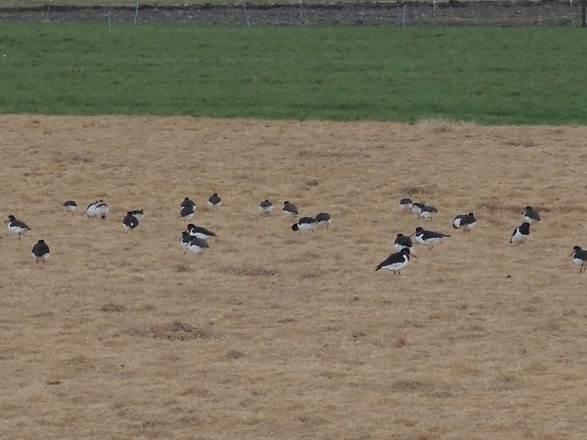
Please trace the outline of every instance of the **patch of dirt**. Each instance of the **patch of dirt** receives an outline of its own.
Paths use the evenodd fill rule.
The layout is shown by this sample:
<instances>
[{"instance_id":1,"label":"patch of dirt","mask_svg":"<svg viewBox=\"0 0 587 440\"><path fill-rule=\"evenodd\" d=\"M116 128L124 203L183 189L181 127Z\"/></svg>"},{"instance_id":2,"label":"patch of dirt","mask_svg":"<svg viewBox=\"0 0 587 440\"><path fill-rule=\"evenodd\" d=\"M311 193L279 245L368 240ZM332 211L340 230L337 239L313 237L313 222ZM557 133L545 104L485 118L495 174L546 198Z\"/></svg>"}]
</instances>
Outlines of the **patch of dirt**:
<instances>
[{"instance_id":1,"label":"patch of dirt","mask_svg":"<svg viewBox=\"0 0 587 440\"><path fill-rule=\"evenodd\" d=\"M159 339L174 341L179 341L200 339L210 337L210 334L205 330L201 328L193 326L187 323L180 321L174 321L167 323L156 324L146 328L136 328L129 331L130 335L139 337Z\"/></svg>"},{"instance_id":2,"label":"patch of dirt","mask_svg":"<svg viewBox=\"0 0 587 440\"><path fill-rule=\"evenodd\" d=\"M580 26L580 10L577 6L577 2L544 0L535 2L525 1L510 2L492 1L474 1L464 2L456 1L440 2L435 5L431 2L411 2L383 3L373 2L318 4L306 4L302 2L290 4L257 5L253 4L197 5L162 7L143 5L138 10L137 23L163 23L252 26L257 25L287 26L349 25L428 26ZM106 22L109 13L113 23L133 23L135 19L135 7L102 7L43 6L37 7L0 8L0 22L53 22L57 23L78 22L89 23Z\"/></svg>"}]
</instances>

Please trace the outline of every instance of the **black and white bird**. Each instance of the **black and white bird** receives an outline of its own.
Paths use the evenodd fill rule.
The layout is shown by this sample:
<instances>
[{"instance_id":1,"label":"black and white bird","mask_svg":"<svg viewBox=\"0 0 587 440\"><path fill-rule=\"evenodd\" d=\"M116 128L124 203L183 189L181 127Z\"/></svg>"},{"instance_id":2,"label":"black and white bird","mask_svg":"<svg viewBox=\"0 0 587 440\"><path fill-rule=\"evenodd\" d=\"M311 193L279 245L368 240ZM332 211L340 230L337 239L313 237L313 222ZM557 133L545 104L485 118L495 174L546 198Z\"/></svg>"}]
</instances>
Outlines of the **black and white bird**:
<instances>
[{"instance_id":1,"label":"black and white bird","mask_svg":"<svg viewBox=\"0 0 587 440\"><path fill-rule=\"evenodd\" d=\"M77 203L74 201L72 200L68 200L63 203L63 209L66 216L69 213L73 215L76 212L77 208Z\"/></svg>"},{"instance_id":2,"label":"black and white bird","mask_svg":"<svg viewBox=\"0 0 587 440\"><path fill-rule=\"evenodd\" d=\"M510 239L509 244L520 244L524 242L529 238L530 232L530 223L525 222L515 228Z\"/></svg>"},{"instance_id":3,"label":"black and white bird","mask_svg":"<svg viewBox=\"0 0 587 440\"><path fill-rule=\"evenodd\" d=\"M196 212L196 210L195 205L189 205L189 204L182 207L181 206L180 213L180 217L185 220L191 220L194 216Z\"/></svg>"},{"instance_id":4,"label":"black and white bird","mask_svg":"<svg viewBox=\"0 0 587 440\"><path fill-rule=\"evenodd\" d=\"M96 216L95 212L95 208L97 204L103 202L103 200L98 200L96 201L91 203L87 206L86 213L88 218L95 218Z\"/></svg>"},{"instance_id":5,"label":"black and white bird","mask_svg":"<svg viewBox=\"0 0 587 440\"><path fill-rule=\"evenodd\" d=\"M471 212L467 214L457 215L453 220L452 225L454 229L460 229L464 231L470 231L476 226L477 222L474 214Z\"/></svg>"},{"instance_id":6,"label":"black and white bird","mask_svg":"<svg viewBox=\"0 0 587 440\"><path fill-rule=\"evenodd\" d=\"M125 229L127 232L136 229L139 225L139 221L135 215L133 215L132 211L128 211L126 215L123 220L123 225Z\"/></svg>"},{"instance_id":7,"label":"black and white bird","mask_svg":"<svg viewBox=\"0 0 587 440\"><path fill-rule=\"evenodd\" d=\"M95 210L96 216L102 220L106 220L107 215L109 214L110 208L109 204L103 201L98 203L95 206Z\"/></svg>"},{"instance_id":8,"label":"black and white bird","mask_svg":"<svg viewBox=\"0 0 587 440\"><path fill-rule=\"evenodd\" d=\"M411 208L410 208L412 213L419 216L422 210L426 205L424 203L416 202L412 202Z\"/></svg>"},{"instance_id":9,"label":"black and white bird","mask_svg":"<svg viewBox=\"0 0 587 440\"><path fill-rule=\"evenodd\" d=\"M534 224L537 223L541 221L541 218L537 210L531 207L532 206L527 206L522 213L524 216L525 223L526 222L530 224Z\"/></svg>"},{"instance_id":10,"label":"black and white bird","mask_svg":"<svg viewBox=\"0 0 587 440\"><path fill-rule=\"evenodd\" d=\"M401 233L398 233L394 242L394 249L399 252L400 251L405 248L412 248L413 244L412 239L408 236Z\"/></svg>"},{"instance_id":11,"label":"black and white bird","mask_svg":"<svg viewBox=\"0 0 587 440\"><path fill-rule=\"evenodd\" d=\"M218 208L222 205L222 201L221 199L215 191L208 199L208 204L209 206L214 208Z\"/></svg>"},{"instance_id":12,"label":"black and white bird","mask_svg":"<svg viewBox=\"0 0 587 440\"><path fill-rule=\"evenodd\" d=\"M213 232L203 227L194 225L195 224L188 224L187 226L187 230L188 234L192 237L196 237L203 240L207 241L208 240L212 237L217 237L217 235Z\"/></svg>"},{"instance_id":13,"label":"black and white bird","mask_svg":"<svg viewBox=\"0 0 587 440\"><path fill-rule=\"evenodd\" d=\"M40 240L32 247L32 256L35 260L36 264L40 262L45 263L51 255L50 249L44 240Z\"/></svg>"},{"instance_id":14,"label":"black and white bird","mask_svg":"<svg viewBox=\"0 0 587 440\"><path fill-rule=\"evenodd\" d=\"M205 240L195 237L191 237L189 244L187 248L187 252L194 254L199 255L203 254L209 247L208 242Z\"/></svg>"},{"instance_id":15,"label":"black and white bird","mask_svg":"<svg viewBox=\"0 0 587 440\"><path fill-rule=\"evenodd\" d=\"M110 205L102 200L98 200L88 205L86 212L89 219L90 218L99 218L104 221L109 213L110 209Z\"/></svg>"},{"instance_id":16,"label":"black and white bird","mask_svg":"<svg viewBox=\"0 0 587 440\"><path fill-rule=\"evenodd\" d=\"M184 250L184 254L188 251L189 245L192 238L187 231L183 231L182 233L182 237L180 239L180 244L181 246Z\"/></svg>"},{"instance_id":17,"label":"black and white bird","mask_svg":"<svg viewBox=\"0 0 587 440\"><path fill-rule=\"evenodd\" d=\"M312 231L317 227L317 223L315 219L311 217L301 217L297 222L293 224L291 228L293 231L306 232Z\"/></svg>"},{"instance_id":18,"label":"black and white bird","mask_svg":"<svg viewBox=\"0 0 587 440\"><path fill-rule=\"evenodd\" d=\"M579 273L583 272L585 271L585 267L587 264L587 250L583 250L580 246L574 246L573 251L571 255L573 263L579 266Z\"/></svg>"},{"instance_id":19,"label":"black and white bird","mask_svg":"<svg viewBox=\"0 0 587 440\"><path fill-rule=\"evenodd\" d=\"M402 198L399 203L400 210L405 211L411 210L412 206L412 200L409 198Z\"/></svg>"},{"instance_id":20,"label":"black and white bird","mask_svg":"<svg viewBox=\"0 0 587 440\"><path fill-rule=\"evenodd\" d=\"M391 254L387 259L380 263L376 266L375 271L381 270L390 271L399 275L401 275L401 270L407 267L410 262L410 258L411 256L409 248L405 248L400 251L396 253Z\"/></svg>"},{"instance_id":21,"label":"black and white bird","mask_svg":"<svg viewBox=\"0 0 587 440\"><path fill-rule=\"evenodd\" d=\"M431 249L436 245L442 242L445 238L450 237L450 235L439 232L432 231L426 230L421 227L417 227L415 235L417 243L424 245Z\"/></svg>"},{"instance_id":22,"label":"black and white bird","mask_svg":"<svg viewBox=\"0 0 587 440\"><path fill-rule=\"evenodd\" d=\"M297 206L292 203L288 201L285 201L282 210L285 215L293 216L297 216L299 214L299 210Z\"/></svg>"},{"instance_id":23,"label":"black and white bird","mask_svg":"<svg viewBox=\"0 0 587 440\"><path fill-rule=\"evenodd\" d=\"M435 208L436 207L426 205L422 207L421 207L420 211L419 216L425 220L429 221L432 220L433 215L439 211Z\"/></svg>"},{"instance_id":24,"label":"black and white bird","mask_svg":"<svg viewBox=\"0 0 587 440\"><path fill-rule=\"evenodd\" d=\"M139 222L139 223L142 222L142 221L144 217L144 209L137 209L129 211Z\"/></svg>"},{"instance_id":25,"label":"black and white bird","mask_svg":"<svg viewBox=\"0 0 587 440\"><path fill-rule=\"evenodd\" d=\"M259 212L263 215L271 215L271 214L273 210L273 203L267 199L263 200L258 206L258 208Z\"/></svg>"},{"instance_id":26,"label":"black and white bird","mask_svg":"<svg viewBox=\"0 0 587 440\"><path fill-rule=\"evenodd\" d=\"M320 213L315 216L316 225L317 227L324 226L328 229L331 222L331 218L330 214L323 212Z\"/></svg>"},{"instance_id":27,"label":"black and white bird","mask_svg":"<svg viewBox=\"0 0 587 440\"><path fill-rule=\"evenodd\" d=\"M188 197L185 197L183 201L181 202L180 207L181 208L188 206L194 207L194 208L196 207L196 203Z\"/></svg>"},{"instance_id":28,"label":"black and white bird","mask_svg":"<svg viewBox=\"0 0 587 440\"><path fill-rule=\"evenodd\" d=\"M7 229L10 234L14 235L18 235L19 241L22 236L32 229L25 223L17 219L16 219L14 215L8 215L8 219L5 223L7 224Z\"/></svg>"}]
</instances>

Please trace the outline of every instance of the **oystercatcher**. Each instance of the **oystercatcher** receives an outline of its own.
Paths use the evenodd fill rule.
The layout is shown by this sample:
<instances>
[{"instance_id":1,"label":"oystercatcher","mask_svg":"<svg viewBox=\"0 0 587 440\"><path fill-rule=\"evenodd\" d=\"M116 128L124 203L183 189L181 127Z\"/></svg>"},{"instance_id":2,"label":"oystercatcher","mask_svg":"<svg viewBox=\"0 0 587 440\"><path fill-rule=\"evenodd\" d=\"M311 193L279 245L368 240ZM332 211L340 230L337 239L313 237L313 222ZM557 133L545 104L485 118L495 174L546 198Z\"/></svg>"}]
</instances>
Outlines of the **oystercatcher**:
<instances>
[{"instance_id":1,"label":"oystercatcher","mask_svg":"<svg viewBox=\"0 0 587 440\"><path fill-rule=\"evenodd\" d=\"M288 201L285 201L282 210L285 215L293 216L297 216L299 214L299 210L297 206L292 203Z\"/></svg>"},{"instance_id":2,"label":"oystercatcher","mask_svg":"<svg viewBox=\"0 0 587 440\"><path fill-rule=\"evenodd\" d=\"M519 244L525 242L529 238L530 230L530 223L525 222L515 228L510 239L509 243Z\"/></svg>"},{"instance_id":3,"label":"oystercatcher","mask_svg":"<svg viewBox=\"0 0 587 440\"><path fill-rule=\"evenodd\" d=\"M585 270L585 266L587 263L587 250L583 250L580 246L574 246L573 251L571 255L573 259L573 263L579 266L579 273L584 272Z\"/></svg>"},{"instance_id":4,"label":"oystercatcher","mask_svg":"<svg viewBox=\"0 0 587 440\"><path fill-rule=\"evenodd\" d=\"M329 226L331 222L331 216L327 213L323 212L318 214L315 216L316 226L324 226L328 229Z\"/></svg>"},{"instance_id":5,"label":"oystercatcher","mask_svg":"<svg viewBox=\"0 0 587 440\"><path fill-rule=\"evenodd\" d=\"M423 203L417 202L413 202L411 206L411 212L416 215L420 215L420 214L422 210L426 205Z\"/></svg>"},{"instance_id":6,"label":"oystercatcher","mask_svg":"<svg viewBox=\"0 0 587 440\"><path fill-rule=\"evenodd\" d=\"M477 225L477 221L473 213L469 212L471 213L461 215L457 215L453 220L452 225L454 229L460 229L464 231L470 231Z\"/></svg>"},{"instance_id":7,"label":"oystercatcher","mask_svg":"<svg viewBox=\"0 0 587 440\"><path fill-rule=\"evenodd\" d=\"M258 206L258 209L262 215L269 215L272 213L273 209L273 203L267 199L263 200Z\"/></svg>"},{"instance_id":8,"label":"oystercatcher","mask_svg":"<svg viewBox=\"0 0 587 440\"><path fill-rule=\"evenodd\" d=\"M189 205L183 206L180 210L180 217L185 220L190 220L194 217L195 213L195 205L191 205L187 204Z\"/></svg>"},{"instance_id":9,"label":"oystercatcher","mask_svg":"<svg viewBox=\"0 0 587 440\"><path fill-rule=\"evenodd\" d=\"M531 207L532 206L527 206L522 213L524 216L525 223L526 222L530 224L534 224L537 223L541 221L541 218L537 210Z\"/></svg>"},{"instance_id":10,"label":"oystercatcher","mask_svg":"<svg viewBox=\"0 0 587 440\"><path fill-rule=\"evenodd\" d=\"M402 198L399 203L400 209L400 210L404 211L411 210L412 204L412 200L409 198Z\"/></svg>"},{"instance_id":11,"label":"oystercatcher","mask_svg":"<svg viewBox=\"0 0 587 440\"><path fill-rule=\"evenodd\" d=\"M14 235L18 235L20 241L22 235L26 234L26 233L32 229L25 223L17 219L16 219L14 215L8 215L8 219L5 223L7 224L7 229L10 234Z\"/></svg>"},{"instance_id":12,"label":"oystercatcher","mask_svg":"<svg viewBox=\"0 0 587 440\"><path fill-rule=\"evenodd\" d=\"M450 235L439 232L432 231L426 230L421 227L417 227L415 234L417 243L427 246L430 250L436 245L443 241L445 238L450 237Z\"/></svg>"},{"instance_id":13,"label":"oystercatcher","mask_svg":"<svg viewBox=\"0 0 587 440\"><path fill-rule=\"evenodd\" d=\"M310 217L301 217L297 222L293 224L291 228L293 231L297 231L304 232L312 231L316 228L317 224L316 220L314 218Z\"/></svg>"},{"instance_id":14,"label":"oystercatcher","mask_svg":"<svg viewBox=\"0 0 587 440\"><path fill-rule=\"evenodd\" d=\"M194 225L195 224L188 224L187 226L187 230L188 234L192 237L196 237L198 238L206 241L212 237L216 237L217 235L213 232L203 227Z\"/></svg>"},{"instance_id":15,"label":"oystercatcher","mask_svg":"<svg viewBox=\"0 0 587 440\"><path fill-rule=\"evenodd\" d=\"M51 255L50 249L44 240L40 240L32 247L32 255L36 263L40 262L45 263L46 261Z\"/></svg>"},{"instance_id":16,"label":"oystercatcher","mask_svg":"<svg viewBox=\"0 0 587 440\"><path fill-rule=\"evenodd\" d=\"M399 252L400 251L405 248L410 248L414 245L410 237L401 233L398 233L394 242L394 249Z\"/></svg>"},{"instance_id":17,"label":"oystercatcher","mask_svg":"<svg viewBox=\"0 0 587 440\"><path fill-rule=\"evenodd\" d=\"M139 221L135 215L133 215L132 211L128 211L126 215L123 220L123 225L126 231L128 232L128 231L136 229L139 225Z\"/></svg>"},{"instance_id":18,"label":"oystercatcher","mask_svg":"<svg viewBox=\"0 0 587 440\"><path fill-rule=\"evenodd\" d=\"M76 202L72 200L69 200L63 203L63 209L66 216L69 212L70 213L73 215L77 209L77 204Z\"/></svg>"},{"instance_id":19,"label":"oystercatcher","mask_svg":"<svg viewBox=\"0 0 587 440\"><path fill-rule=\"evenodd\" d=\"M409 264L410 260L410 248L405 248L400 251L392 254L382 262L376 266L375 271L382 269L386 271L390 271L399 275L401 275L401 271Z\"/></svg>"},{"instance_id":20,"label":"oystercatcher","mask_svg":"<svg viewBox=\"0 0 587 440\"><path fill-rule=\"evenodd\" d=\"M222 205L222 201L221 199L215 191L208 199L208 205L211 207L218 208Z\"/></svg>"},{"instance_id":21,"label":"oystercatcher","mask_svg":"<svg viewBox=\"0 0 587 440\"><path fill-rule=\"evenodd\" d=\"M435 208L435 207L424 205L426 206L421 207L420 211L419 216L425 220L429 221L432 220L433 215L439 211Z\"/></svg>"}]
</instances>

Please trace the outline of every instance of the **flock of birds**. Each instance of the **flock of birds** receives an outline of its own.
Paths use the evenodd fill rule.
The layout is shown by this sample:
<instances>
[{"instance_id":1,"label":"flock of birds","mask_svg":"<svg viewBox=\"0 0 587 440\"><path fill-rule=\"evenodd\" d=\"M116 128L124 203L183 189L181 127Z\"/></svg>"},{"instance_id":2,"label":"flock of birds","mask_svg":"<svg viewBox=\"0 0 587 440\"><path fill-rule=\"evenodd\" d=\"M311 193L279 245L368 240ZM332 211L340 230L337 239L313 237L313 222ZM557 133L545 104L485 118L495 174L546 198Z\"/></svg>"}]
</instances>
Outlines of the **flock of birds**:
<instances>
[{"instance_id":1,"label":"flock of birds","mask_svg":"<svg viewBox=\"0 0 587 440\"><path fill-rule=\"evenodd\" d=\"M408 266L412 257L416 257L411 252L414 237L417 244L423 245L430 249L451 235L426 229L418 225L413 234L407 235L398 233L394 242L394 253L377 265L375 271L384 270L400 275L402 270ZM209 247L209 240L218 235L204 227L189 223L182 233L179 243L185 254L202 255ZM537 209L528 206L523 210L524 222L515 228L509 241L512 244L521 244L530 237L531 225L542 221ZM324 211L314 217L302 216L291 227L292 231L309 232L321 227L328 228L331 222L331 216ZM405 198L400 200L400 210L411 213L429 222L438 210L434 207ZM110 205L101 199L87 205L86 212L87 217L105 220L110 212ZM453 228L470 233L478 223L474 213L470 213L457 215L452 222ZM128 210L121 223L127 232L138 228L144 217L144 209ZM10 214L6 223L9 234L17 235L19 239L31 229L28 225ZM44 240L38 240L33 247L32 255L36 262L45 263L51 255L50 248ZM197 211L196 203L186 196L179 206L179 217L187 221L192 220ZM574 264L579 265L579 272L584 272L587 264L587 251L578 246L574 246L571 256ZM282 208L283 214L297 218L299 214L299 208L289 201L285 201ZM272 214L274 207L273 203L267 199L258 204L258 210L261 215L268 216ZM74 200L68 200L62 205L65 215L77 213L78 205ZM213 193L208 199L208 205L214 209L219 209L223 201L217 193Z\"/></svg>"},{"instance_id":2,"label":"flock of birds","mask_svg":"<svg viewBox=\"0 0 587 440\"><path fill-rule=\"evenodd\" d=\"M201 256L209 247L209 240L218 235L204 227L189 223L181 235L179 242L184 254L189 253ZM329 227L332 218L327 212L321 212L314 217L304 216L298 219L290 228L294 231L307 232L312 231L320 227ZM104 221L110 213L110 205L103 200L98 200L89 204L86 209L86 217ZM126 212L121 224L127 232L137 229L144 219L144 209L135 209ZM18 219L13 215L9 215L6 223L9 234L18 236L19 240L32 229L26 223ZM32 255L36 263L45 263L51 255L50 248L44 240L39 240L32 248ZM179 206L179 215L182 220L188 221L193 219L197 211L196 203L186 196ZM297 218L299 214L299 208L289 201L285 201L281 210L286 215ZM268 216L272 214L274 207L272 202L267 199L258 204L258 210L261 215ZM78 209L78 204L72 200L68 200L62 204L65 215L75 215ZM219 209L222 205L222 200L217 193L213 193L208 199L207 204L214 209Z\"/></svg>"},{"instance_id":3,"label":"flock of birds","mask_svg":"<svg viewBox=\"0 0 587 440\"><path fill-rule=\"evenodd\" d=\"M412 257L416 257L411 252L413 242L411 237L415 237L416 242L430 249L451 235L440 232L428 230L418 226L413 234L407 235L399 233L394 242L395 252L376 266L375 271L384 270L400 275L402 270L408 266ZM531 230L531 225L541 221L541 217L537 210L528 205L522 212L525 221L515 228L509 241L510 244L521 244L529 238ZM405 212L410 212L429 222L438 210L434 207L419 202L415 202L408 198L400 199L400 209ZM478 223L473 212L457 215L452 222L453 228L467 232L471 232ZM570 255L573 261L579 268L579 272L583 272L587 263L587 251L578 246L574 246L573 251Z\"/></svg>"}]
</instances>

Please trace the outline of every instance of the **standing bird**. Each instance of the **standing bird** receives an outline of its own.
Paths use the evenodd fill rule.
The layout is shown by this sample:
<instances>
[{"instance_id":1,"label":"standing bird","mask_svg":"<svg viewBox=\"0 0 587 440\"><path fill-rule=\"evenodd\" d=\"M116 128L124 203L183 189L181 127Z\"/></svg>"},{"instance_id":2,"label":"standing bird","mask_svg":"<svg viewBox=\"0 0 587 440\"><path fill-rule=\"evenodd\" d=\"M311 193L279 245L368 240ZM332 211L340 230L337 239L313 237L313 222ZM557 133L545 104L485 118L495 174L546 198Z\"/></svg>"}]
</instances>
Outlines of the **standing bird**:
<instances>
[{"instance_id":1,"label":"standing bird","mask_svg":"<svg viewBox=\"0 0 587 440\"><path fill-rule=\"evenodd\" d=\"M181 201L180 208L182 208L188 206L194 207L194 208L196 207L196 203L194 201L187 197L186 196L182 202Z\"/></svg>"},{"instance_id":2,"label":"standing bird","mask_svg":"<svg viewBox=\"0 0 587 440\"><path fill-rule=\"evenodd\" d=\"M471 213L461 215L457 215L453 220L452 225L454 229L459 229L470 232L476 225L477 221L473 213L469 212Z\"/></svg>"},{"instance_id":3,"label":"standing bird","mask_svg":"<svg viewBox=\"0 0 587 440\"><path fill-rule=\"evenodd\" d=\"M36 263L40 262L45 263L46 261L51 255L50 249L44 240L40 240L32 247L32 255Z\"/></svg>"},{"instance_id":4,"label":"standing bird","mask_svg":"<svg viewBox=\"0 0 587 440\"><path fill-rule=\"evenodd\" d=\"M285 215L293 216L297 216L299 214L299 210L297 206L292 203L288 201L285 201L282 210Z\"/></svg>"},{"instance_id":5,"label":"standing bird","mask_svg":"<svg viewBox=\"0 0 587 440\"><path fill-rule=\"evenodd\" d=\"M321 226L325 226L328 229L331 222L331 216L327 213L323 212L318 214L317 214L315 218L316 224L317 227Z\"/></svg>"},{"instance_id":6,"label":"standing bird","mask_svg":"<svg viewBox=\"0 0 587 440\"><path fill-rule=\"evenodd\" d=\"M7 224L7 229L9 233L14 235L18 235L19 241L22 235L26 234L26 233L32 229L25 223L21 221L16 219L13 215L8 215L8 221L4 222Z\"/></svg>"},{"instance_id":7,"label":"standing bird","mask_svg":"<svg viewBox=\"0 0 587 440\"><path fill-rule=\"evenodd\" d=\"M400 251L396 253L391 254L387 259L380 263L376 266L375 271L382 269L386 271L390 271L399 275L401 275L401 270L405 268L409 264L410 260L410 248L405 248Z\"/></svg>"},{"instance_id":8,"label":"standing bird","mask_svg":"<svg viewBox=\"0 0 587 440\"><path fill-rule=\"evenodd\" d=\"M195 210L195 205L189 205L189 204L180 208L180 217L183 219L187 220L191 220L194 216L196 211Z\"/></svg>"},{"instance_id":9,"label":"standing bird","mask_svg":"<svg viewBox=\"0 0 587 440\"><path fill-rule=\"evenodd\" d=\"M408 249L412 247L413 243L410 237L401 233L398 233L394 242L394 249L399 252L403 249L408 248Z\"/></svg>"},{"instance_id":10,"label":"standing bird","mask_svg":"<svg viewBox=\"0 0 587 440\"><path fill-rule=\"evenodd\" d=\"M530 224L534 224L537 223L541 221L541 218L537 210L531 207L532 206L527 206L522 213L524 216L525 223L526 222Z\"/></svg>"},{"instance_id":11,"label":"standing bird","mask_svg":"<svg viewBox=\"0 0 587 440\"><path fill-rule=\"evenodd\" d=\"M69 212L70 213L73 215L77 209L77 204L76 202L72 200L69 200L63 203L63 209L66 216Z\"/></svg>"},{"instance_id":12,"label":"standing bird","mask_svg":"<svg viewBox=\"0 0 587 440\"><path fill-rule=\"evenodd\" d=\"M585 266L587 263L587 250L583 250L580 246L574 246L573 251L571 255L573 258L573 263L579 266L579 273L584 272L585 270Z\"/></svg>"},{"instance_id":13,"label":"standing bird","mask_svg":"<svg viewBox=\"0 0 587 440\"><path fill-rule=\"evenodd\" d=\"M400 209L400 210L405 211L411 210L412 206L412 200L409 198L402 198L399 203Z\"/></svg>"},{"instance_id":14,"label":"standing bird","mask_svg":"<svg viewBox=\"0 0 587 440\"><path fill-rule=\"evenodd\" d=\"M123 225L126 231L128 232L128 231L136 229L139 225L139 221L135 215L133 215L132 211L128 211L126 215L123 220Z\"/></svg>"},{"instance_id":15,"label":"standing bird","mask_svg":"<svg viewBox=\"0 0 587 440\"><path fill-rule=\"evenodd\" d=\"M297 231L304 232L312 231L316 228L317 224L316 220L314 218L310 217L301 217L297 222L293 224L291 228L293 231Z\"/></svg>"},{"instance_id":16,"label":"standing bird","mask_svg":"<svg viewBox=\"0 0 587 440\"><path fill-rule=\"evenodd\" d=\"M434 207L430 206L422 206L420 210L419 216L425 220L429 221L432 220L433 215L439 211Z\"/></svg>"},{"instance_id":17,"label":"standing bird","mask_svg":"<svg viewBox=\"0 0 587 440\"><path fill-rule=\"evenodd\" d=\"M221 199L216 192L209 197L208 201L208 205L211 207L218 208L222 205L222 201Z\"/></svg>"},{"instance_id":18,"label":"standing bird","mask_svg":"<svg viewBox=\"0 0 587 440\"><path fill-rule=\"evenodd\" d=\"M427 246L430 250L437 244L443 241L445 238L450 237L450 235L439 232L425 230L421 227L417 227L415 235L416 237L416 242L423 245Z\"/></svg>"},{"instance_id":19,"label":"standing bird","mask_svg":"<svg viewBox=\"0 0 587 440\"><path fill-rule=\"evenodd\" d=\"M530 230L530 223L525 222L515 228L510 239L509 243L512 244L512 243L519 244L525 242L529 238Z\"/></svg>"},{"instance_id":20,"label":"standing bird","mask_svg":"<svg viewBox=\"0 0 587 440\"><path fill-rule=\"evenodd\" d=\"M273 203L267 199L263 200L258 206L258 209L262 215L271 215L271 214L273 210Z\"/></svg>"},{"instance_id":21,"label":"standing bird","mask_svg":"<svg viewBox=\"0 0 587 440\"><path fill-rule=\"evenodd\" d=\"M195 224L188 224L187 227L187 231L190 237L196 237L203 240L207 241L208 240L212 237L216 237L217 235L213 232L203 227L194 225Z\"/></svg>"}]
</instances>

